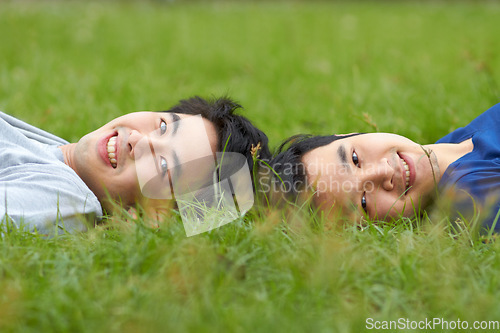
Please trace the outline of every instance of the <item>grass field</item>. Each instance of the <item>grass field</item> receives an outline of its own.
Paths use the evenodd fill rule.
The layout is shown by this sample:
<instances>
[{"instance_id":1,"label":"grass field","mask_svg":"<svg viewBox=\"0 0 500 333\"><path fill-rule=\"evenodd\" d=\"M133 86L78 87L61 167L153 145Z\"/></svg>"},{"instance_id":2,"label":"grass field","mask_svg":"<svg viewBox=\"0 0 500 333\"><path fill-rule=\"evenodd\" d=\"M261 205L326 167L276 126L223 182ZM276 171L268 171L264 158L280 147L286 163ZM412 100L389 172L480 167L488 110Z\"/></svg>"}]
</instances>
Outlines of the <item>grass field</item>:
<instances>
[{"instance_id":1,"label":"grass field","mask_svg":"<svg viewBox=\"0 0 500 333\"><path fill-rule=\"evenodd\" d=\"M376 130L401 134L421 143L431 143L458 126L462 126L500 100L500 38L498 34L499 3L492 2L378 2L264 2L102 1L0 1L0 109L73 142L118 115L133 111L166 109L181 98L197 95L208 97L228 94L245 106L245 114L267 133L274 147L287 136L299 133L338 133ZM348 226L342 232L314 230L310 218L283 219L279 212L255 213L211 232L188 238L175 213L157 229L148 228L148 221L138 220L136 224L118 221L111 226L101 226L82 235L66 235L49 239L18 231L3 232L0 241L0 332L359 332L368 330L367 319L382 321L442 319L452 323L435 329L389 330L424 332L454 331L453 322L467 321L471 332L474 321L500 321L500 243L493 238L482 241L466 229L458 234L450 232L446 218L413 224L403 220L397 225L373 226L362 230Z\"/></svg>"}]
</instances>

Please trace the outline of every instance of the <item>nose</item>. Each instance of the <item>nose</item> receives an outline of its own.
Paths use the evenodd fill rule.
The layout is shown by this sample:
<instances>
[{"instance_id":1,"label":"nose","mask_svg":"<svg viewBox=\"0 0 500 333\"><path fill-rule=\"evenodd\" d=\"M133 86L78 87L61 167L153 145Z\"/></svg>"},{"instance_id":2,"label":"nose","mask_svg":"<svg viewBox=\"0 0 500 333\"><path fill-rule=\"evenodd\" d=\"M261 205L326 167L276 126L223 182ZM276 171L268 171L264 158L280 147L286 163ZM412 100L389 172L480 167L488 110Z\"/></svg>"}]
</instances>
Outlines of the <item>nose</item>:
<instances>
[{"instance_id":1,"label":"nose","mask_svg":"<svg viewBox=\"0 0 500 333\"><path fill-rule=\"evenodd\" d=\"M129 154L132 159L137 160L146 154L147 157L152 154L154 158L156 153L160 152L165 143L159 136L155 133L144 134L136 130L131 130L127 142L128 144Z\"/></svg>"},{"instance_id":2,"label":"nose","mask_svg":"<svg viewBox=\"0 0 500 333\"><path fill-rule=\"evenodd\" d=\"M131 130L131 131L128 138L127 143L129 151L129 155L134 159L139 156L136 156L137 150L137 143L144 137L141 133L136 130Z\"/></svg>"},{"instance_id":3,"label":"nose","mask_svg":"<svg viewBox=\"0 0 500 333\"><path fill-rule=\"evenodd\" d=\"M365 190L370 189L382 188L387 191L391 191L394 187L393 180L394 170L389 164L387 159L382 159L380 162L370 167L365 168L363 175L363 186Z\"/></svg>"}]
</instances>

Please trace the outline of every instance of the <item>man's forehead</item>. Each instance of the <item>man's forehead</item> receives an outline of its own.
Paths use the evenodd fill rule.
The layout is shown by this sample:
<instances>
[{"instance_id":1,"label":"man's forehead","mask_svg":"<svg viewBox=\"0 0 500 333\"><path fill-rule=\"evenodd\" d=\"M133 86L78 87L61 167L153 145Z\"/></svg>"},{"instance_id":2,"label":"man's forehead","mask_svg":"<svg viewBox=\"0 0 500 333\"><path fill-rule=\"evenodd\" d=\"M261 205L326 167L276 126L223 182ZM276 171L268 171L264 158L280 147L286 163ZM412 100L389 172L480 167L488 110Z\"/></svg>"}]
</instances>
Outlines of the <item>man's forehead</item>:
<instances>
[{"instance_id":1,"label":"man's forehead","mask_svg":"<svg viewBox=\"0 0 500 333\"><path fill-rule=\"evenodd\" d=\"M349 176L348 166L340 162L336 153L330 154L326 159L324 156L325 151L321 152L319 150L303 157L306 168L306 177L313 191L313 202L314 206L325 212L331 212L335 211L335 215L339 215L347 216L354 215L359 213L359 208L356 202L355 198L357 190Z\"/></svg>"},{"instance_id":2,"label":"man's forehead","mask_svg":"<svg viewBox=\"0 0 500 333\"><path fill-rule=\"evenodd\" d=\"M192 115L188 114L176 113L177 117L174 117L174 114L171 115L173 121L177 121L182 127L183 132L181 134L189 137L193 137L198 133L204 133L203 139L207 138L213 152L215 152L217 148L218 143L217 130L216 126L209 120L200 115Z\"/></svg>"},{"instance_id":3,"label":"man's forehead","mask_svg":"<svg viewBox=\"0 0 500 333\"><path fill-rule=\"evenodd\" d=\"M314 172L319 164L330 163L334 161L328 153L332 148L332 142L330 144L316 148L308 152L303 155L302 161L305 165L307 172L313 174L317 174Z\"/></svg>"},{"instance_id":4,"label":"man's forehead","mask_svg":"<svg viewBox=\"0 0 500 333\"><path fill-rule=\"evenodd\" d=\"M213 158L216 148L216 142L215 127L211 122L199 115L185 115L177 114L172 125L177 130L168 140L158 147L162 151L168 152L172 150L172 152L179 156L180 163L185 163L195 159L201 158L207 156L212 156Z\"/></svg>"},{"instance_id":5,"label":"man's forehead","mask_svg":"<svg viewBox=\"0 0 500 333\"><path fill-rule=\"evenodd\" d=\"M302 160L309 175L323 175L327 173L336 173L345 174L348 166L346 157L347 153L345 144L339 140L338 140L314 149L304 154ZM343 155L343 159L339 157Z\"/></svg>"}]
</instances>

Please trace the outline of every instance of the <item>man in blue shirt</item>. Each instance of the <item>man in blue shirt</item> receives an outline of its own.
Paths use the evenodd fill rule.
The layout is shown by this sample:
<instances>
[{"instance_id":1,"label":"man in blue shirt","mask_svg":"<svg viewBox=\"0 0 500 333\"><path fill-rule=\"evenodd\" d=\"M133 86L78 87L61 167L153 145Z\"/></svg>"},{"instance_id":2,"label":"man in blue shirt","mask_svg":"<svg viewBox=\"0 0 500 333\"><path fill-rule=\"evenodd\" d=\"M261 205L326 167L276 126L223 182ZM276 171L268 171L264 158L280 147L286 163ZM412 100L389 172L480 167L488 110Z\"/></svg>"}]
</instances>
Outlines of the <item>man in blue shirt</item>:
<instances>
[{"instance_id":1,"label":"man in blue shirt","mask_svg":"<svg viewBox=\"0 0 500 333\"><path fill-rule=\"evenodd\" d=\"M433 144L421 145L399 135L383 133L377 133L319 136L301 135L290 138L282 144L271 164L280 177L274 177L273 192L282 192L287 199L301 198L311 200L315 206L333 219L360 221L367 217L373 220L385 220L402 217L411 217L427 208L439 192L439 199L450 200L450 216L471 219L476 216L487 226L493 226L500 204L500 104L488 110L465 127L456 130ZM500 222L494 227L500 231Z\"/></svg>"}]
</instances>

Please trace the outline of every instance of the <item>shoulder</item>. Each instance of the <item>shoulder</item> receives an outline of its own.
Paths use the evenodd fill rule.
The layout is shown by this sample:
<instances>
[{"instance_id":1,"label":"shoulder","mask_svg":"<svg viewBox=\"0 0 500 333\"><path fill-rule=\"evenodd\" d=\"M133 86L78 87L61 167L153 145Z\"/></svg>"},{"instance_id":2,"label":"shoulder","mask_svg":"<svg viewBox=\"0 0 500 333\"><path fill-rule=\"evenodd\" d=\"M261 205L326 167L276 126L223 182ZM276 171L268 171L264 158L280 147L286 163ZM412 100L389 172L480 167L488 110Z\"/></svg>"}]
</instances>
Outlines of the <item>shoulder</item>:
<instances>
[{"instance_id":1,"label":"shoulder","mask_svg":"<svg viewBox=\"0 0 500 333\"><path fill-rule=\"evenodd\" d=\"M76 174L64 165L42 165L30 164L8 170L0 170L1 181L0 186L0 214L9 216L18 226L22 224L30 229L45 233L49 229L64 227L65 230L75 230L86 231L86 226L84 222L87 218L100 220L102 213L102 208L97 198Z\"/></svg>"},{"instance_id":2,"label":"shoulder","mask_svg":"<svg viewBox=\"0 0 500 333\"><path fill-rule=\"evenodd\" d=\"M98 202L97 198L76 173L69 167L61 162L52 164L39 164L31 163L13 166L5 169L0 170L0 187L3 187L6 191L11 192L15 190L26 195L26 200L32 200L44 201L52 195L56 195L62 200L66 200L66 198L70 198L76 201L79 200L87 202L90 200L94 202Z\"/></svg>"},{"instance_id":3,"label":"shoulder","mask_svg":"<svg viewBox=\"0 0 500 333\"><path fill-rule=\"evenodd\" d=\"M493 160L485 160L483 161L465 161L450 173L444 176L440 184L440 196L439 201L441 206L448 206L450 217L464 219L471 221L478 218L485 227L491 226L493 221L500 206L500 163ZM497 231L500 231L500 223L496 227Z\"/></svg>"}]
</instances>

